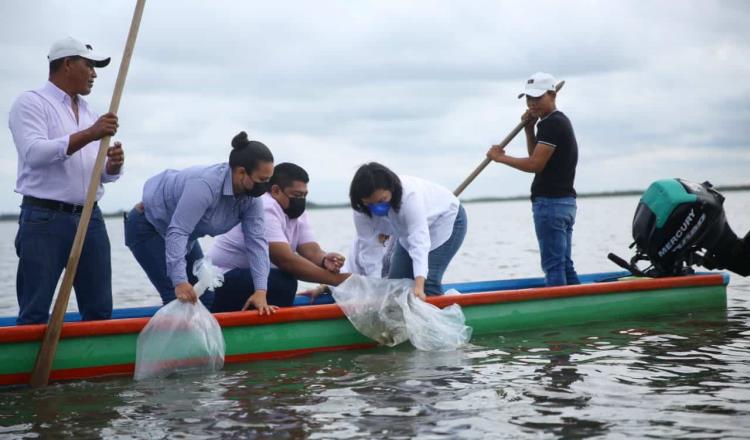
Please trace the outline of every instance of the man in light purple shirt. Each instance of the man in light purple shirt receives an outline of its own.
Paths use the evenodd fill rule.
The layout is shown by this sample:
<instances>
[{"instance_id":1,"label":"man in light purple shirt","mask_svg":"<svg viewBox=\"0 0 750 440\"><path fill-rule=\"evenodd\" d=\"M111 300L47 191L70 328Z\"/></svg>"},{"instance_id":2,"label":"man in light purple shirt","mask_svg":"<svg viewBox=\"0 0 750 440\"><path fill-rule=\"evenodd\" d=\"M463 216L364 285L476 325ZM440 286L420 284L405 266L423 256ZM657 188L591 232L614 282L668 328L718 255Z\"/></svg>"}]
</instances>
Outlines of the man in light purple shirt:
<instances>
[{"instance_id":1,"label":"man in light purple shirt","mask_svg":"<svg viewBox=\"0 0 750 440\"><path fill-rule=\"evenodd\" d=\"M315 240L305 209L306 203L308 175L304 169L293 163L282 163L275 166L268 193L262 195L265 231L272 267L268 275L267 290L267 302L274 310L279 306L291 306L294 300L299 280L332 285L338 285L351 274L339 273L345 259L341 254L324 252ZM216 289L211 312L220 312L244 310L254 303L253 293L256 288L247 256L245 232L238 226L226 233L217 237L210 252L212 263L225 272L223 285Z\"/></svg>"},{"instance_id":2,"label":"man in light purple shirt","mask_svg":"<svg viewBox=\"0 0 750 440\"><path fill-rule=\"evenodd\" d=\"M39 89L22 93L12 105L9 116L9 125L18 154L17 178L15 191L23 196L18 232L15 241L19 263L17 273L17 294L20 310L17 324L45 323L48 318L51 301L59 278L67 262L96 160L100 138L115 135L118 127L117 116L111 113L99 117L82 97L90 93L96 76L95 67L105 67L111 60L94 52L91 47L69 37L54 43L49 52L49 80ZM77 302L83 320L109 319L112 308L110 245L101 211L95 203L74 282ZM121 176L124 157L121 144L117 142L107 151L107 162L101 176L101 183L113 182ZM100 183L96 199L100 199L105 189Z\"/></svg>"}]
</instances>

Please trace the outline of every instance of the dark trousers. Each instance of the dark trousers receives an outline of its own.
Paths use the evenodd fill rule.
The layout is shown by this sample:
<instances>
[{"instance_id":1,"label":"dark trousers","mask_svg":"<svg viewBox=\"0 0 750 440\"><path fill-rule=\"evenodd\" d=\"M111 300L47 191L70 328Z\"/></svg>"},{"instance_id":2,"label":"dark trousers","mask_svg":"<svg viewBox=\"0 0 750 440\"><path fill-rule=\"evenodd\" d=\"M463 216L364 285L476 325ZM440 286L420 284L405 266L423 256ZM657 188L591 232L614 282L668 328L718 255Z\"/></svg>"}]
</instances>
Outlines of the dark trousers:
<instances>
[{"instance_id":1,"label":"dark trousers","mask_svg":"<svg viewBox=\"0 0 750 440\"><path fill-rule=\"evenodd\" d=\"M224 273L224 282L222 286L216 289L213 304L210 310L214 312L240 311L248 299L255 291L250 270L237 268ZM296 279L288 273L272 268L270 272L268 281L267 298L268 304L282 307L291 306L294 301L298 284Z\"/></svg>"},{"instance_id":2,"label":"dark trousers","mask_svg":"<svg viewBox=\"0 0 750 440\"><path fill-rule=\"evenodd\" d=\"M17 297L20 310L17 320L17 324L47 323L51 302L62 271L66 267L80 218L80 213L73 214L42 207L22 204L19 220L19 228L15 240L16 253L19 258L16 283ZM101 212L97 206L93 211L84 242L73 284L79 311L83 320L110 319L112 310L111 269L110 244Z\"/></svg>"},{"instance_id":3,"label":"dark trousers","mask_svg":"<svg viewBox=\"0 0 750 440\"><path fill-rule=\"evenodd\" d=\"M166 262L166 245L164 239L148 221L143 213L133 208L125 218L124 232L126 245L144 270L161 297L164 305L175 299L175 289L171 280L167 273ZM188 281L192 285L198 281L192 272L194 263L203 258L203 253L199 243L195 241L192 247L185 257ZM208 291L199 298L209 309L213 296L213 292Z\"/></svg>"}]
</instances>

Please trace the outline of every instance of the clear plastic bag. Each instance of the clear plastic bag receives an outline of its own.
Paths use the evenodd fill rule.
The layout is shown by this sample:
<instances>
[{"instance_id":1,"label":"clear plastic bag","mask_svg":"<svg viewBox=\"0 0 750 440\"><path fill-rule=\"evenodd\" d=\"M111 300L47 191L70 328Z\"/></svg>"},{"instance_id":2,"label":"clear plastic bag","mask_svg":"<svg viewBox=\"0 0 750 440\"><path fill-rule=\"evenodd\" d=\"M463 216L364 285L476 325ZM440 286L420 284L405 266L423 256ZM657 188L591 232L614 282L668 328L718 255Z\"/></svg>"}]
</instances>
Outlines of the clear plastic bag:
<instances>
[{"instance_id":1,"label":"clear plastic bag","mask_svg":"<svg viewBox=\"0 0 750 440\"><path fill-rule=\"evenodd\" d=\"M206 257L194 263L193 273L199 279L193 287L197 295L200 296L208 289L215 289L222 286L224 279L224 274L216 266L212 265L210 260Z\"/></svg>"},{"instance_id":2,"label":"clear plastic bag","mask_svg":"<svg viewBox=\"0 0 750 440\"><path fill-rule=\"evenodd\" d=\"M368 278L353 274L347 280L336 287L332 287L333 297L356 329L366 336L383 345L393 346L408 340L418 349L428 351L447 351L454 350L468 342L473 330L465 324L465 320L461 307L455 304L442 309L418 299L413 294L413 280L396 280Z\"/></svg>"},{"instance_id":3,"label":"clear plastic bag","mask_svg":"<svg viewBox=\"0 0 750 440\"><path fill-rule=\"evenodd\" d=\"M173 300L155 313L138 336L134 379L141 380L156 377L160 377L179 372L211 372L221 369L224 363L225 345L221 329L217 321L200 301L194 304ZM195 272L200 281L193 287L200 296L207 287L219 287L223 278L219 280L217 274L220 272L207 261L202 260L195 263Z\"/></svg>"},{"instance_id":4,"label":"clear plastic bag","mask_svg":"<svg viewBox=\"0 0 750 440\"><path fill-rule=\"evenodd\" d=\"M163 377L175 372L200 371L212 372L222 368L224 361L225 346L221 330L216 320L200 301L194 304L173 300L157 312L141 332L138 338L134 379L140 380L156 377Z\"/></svg>"},{"instance_id":5,"label":"clear plastic bag","mask_svg":"<svg viewBox=\"0 0 750 440\"><path fill-rule=\"evenodd\" d=\"M421 300L409 291L407 294L398 296L397 299L403 311L403 316L410 342L417 348L424 351L450 351L455 350L464 345L470 340L472 333L472 328L465 325L465 318L461 308L457 303L441 309L434 305Z\"/></svg>"}]
</instances>

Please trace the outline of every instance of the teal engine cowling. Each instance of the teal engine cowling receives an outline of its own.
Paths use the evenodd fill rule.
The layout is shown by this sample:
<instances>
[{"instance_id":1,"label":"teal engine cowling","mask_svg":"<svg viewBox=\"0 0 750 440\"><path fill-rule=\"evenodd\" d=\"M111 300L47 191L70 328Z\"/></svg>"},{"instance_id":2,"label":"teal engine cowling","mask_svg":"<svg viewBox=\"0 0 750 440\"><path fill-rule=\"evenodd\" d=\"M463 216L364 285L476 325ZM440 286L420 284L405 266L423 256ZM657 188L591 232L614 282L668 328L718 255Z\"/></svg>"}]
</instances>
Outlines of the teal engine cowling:
<instances>
[{"instance_id":1,"label":"teal engine cowling","mask_svg":"<svg viewBox=\"0 0 750 440\"><path fill-rule=\"evenodd\" d=\"M724 197L707 182L700 184L681 179L664 179L652 183L641 198L635 212L632 229L636 253L629 264L611 254L610 259L634 273L650 276L672 276L693 273L691 265L700 265L710 269L727 269L743 276L750 275L750 232L740 240L728 225L723 207ZM636 263L644 260L649 261L652 265L644 271L639 270Z\"/></svg>"}]
</instances>

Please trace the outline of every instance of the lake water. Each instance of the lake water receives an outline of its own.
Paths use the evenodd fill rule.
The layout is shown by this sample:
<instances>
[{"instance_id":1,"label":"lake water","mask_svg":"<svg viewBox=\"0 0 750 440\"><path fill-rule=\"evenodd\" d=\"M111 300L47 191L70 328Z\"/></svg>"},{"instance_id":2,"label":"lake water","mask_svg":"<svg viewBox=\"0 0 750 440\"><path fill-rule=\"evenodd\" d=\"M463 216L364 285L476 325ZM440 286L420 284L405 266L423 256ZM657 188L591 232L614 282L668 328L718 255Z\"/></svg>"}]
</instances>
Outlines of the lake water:
<instances>
[{"instance_id":1,"label":"lake water","mask_svg":"<svg viewBox=\"0 0 750 440\"><path fill-rule=\"evenodd\" d=\"M750 438L750 280L733 275L729 286L726 312L704 312L636 322L614 322L550 330L479 336L467 348L451 353L424 353L407 347L316 354L295 359L230 365L215 375L181 377L143 383L124 378L56 384L41 390L9 389L0 391L0 438L245 438L556 438L561 437ZM468 204L469 230L465 243L446 274L445 282L541 276L529 201ZM573 253L579 273L619 270L605 258L609 251L629 258L630 226L638 197L580 198ZM113 255L113 288L116 307L158 304L158 296L123 243L121 219L109 219L108 225ZM311 211L311 220L323 248L346 253L354 232L350 213L345 209ZM14 239L16 224L0 222L0 277L0 315L16 315ZM728 192L725 206L729 223L738 234L750 230L750 192Z\"/></svg>"}]
</instances>

